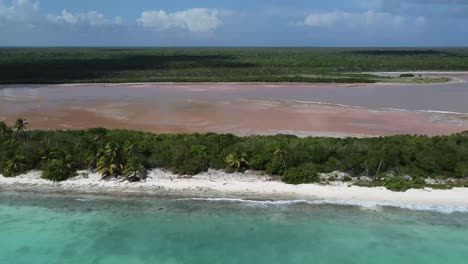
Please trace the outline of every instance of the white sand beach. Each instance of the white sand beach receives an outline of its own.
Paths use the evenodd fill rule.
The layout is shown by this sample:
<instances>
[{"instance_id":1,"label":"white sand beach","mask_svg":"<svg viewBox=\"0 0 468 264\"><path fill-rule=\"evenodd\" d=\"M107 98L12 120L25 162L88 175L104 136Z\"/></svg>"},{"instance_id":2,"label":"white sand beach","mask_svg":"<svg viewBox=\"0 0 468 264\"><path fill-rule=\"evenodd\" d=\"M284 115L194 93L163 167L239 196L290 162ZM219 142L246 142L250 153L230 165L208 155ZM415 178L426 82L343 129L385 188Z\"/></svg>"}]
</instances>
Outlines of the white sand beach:
<instances>
[{"instance_id":1,"label":"white sand beach","mask_svg":"<svg viewBox=\"0 0 468 264\"><path fill-rule=\"evenodd\" d=\"M151 170L146 181L135 183L126 182L122 179L102 180L100 175L96 173L89 173L85 178L86 171L81 175L59 183L51 182L40 178L41 171L34 171L12 178L6 178L0 175L0 191L23 191L70 194L127 195L140 195L144 196L151 195L190 198L212 198L247 199L274 201L292 201L297 200L315 202L324 202L361 205L383 205L436 210L441 207L450 207L452 211L468 211L468 188L455 188L451 190L415 189L404 192L393 192L381 187L373 188L349 186L345 183L339 183L328 185L309 184L297 185L288 185L265 175L253 172L228 174L220 171L209 171L190 178L183 177L160 170Z\"/></svg>"}]
</instances>

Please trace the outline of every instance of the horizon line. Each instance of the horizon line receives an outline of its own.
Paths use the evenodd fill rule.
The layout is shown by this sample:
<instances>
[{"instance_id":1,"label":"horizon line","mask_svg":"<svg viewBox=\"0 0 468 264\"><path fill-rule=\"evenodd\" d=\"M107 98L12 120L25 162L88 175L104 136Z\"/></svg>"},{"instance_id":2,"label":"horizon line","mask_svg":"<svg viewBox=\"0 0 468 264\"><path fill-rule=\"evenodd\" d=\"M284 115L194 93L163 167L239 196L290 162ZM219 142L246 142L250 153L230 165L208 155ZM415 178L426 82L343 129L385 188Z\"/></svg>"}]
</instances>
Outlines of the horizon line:
<instances>
[{"instance_id":1,"label":"horizon line","mask_svg":"<svg viewBox=\"0 0 468 264\"><path fill-rule=\"evenodd\" d=\"M375 49L408 48L415 48L419 49L424 48L438 48L436 49L445 48L461 48L463 49L468 48L468 46L257 46L253 45L251 46L247 45L231 46L172 46L96 46L92 45L76 46L67 45L59 46L61 45L55 46L52 45L48 46L40 46L42 45L34 46L21 45L13 46L4 46L0 45L0 49L7 48L325 48L371 48Z\"/></svg>"}]
</instances>

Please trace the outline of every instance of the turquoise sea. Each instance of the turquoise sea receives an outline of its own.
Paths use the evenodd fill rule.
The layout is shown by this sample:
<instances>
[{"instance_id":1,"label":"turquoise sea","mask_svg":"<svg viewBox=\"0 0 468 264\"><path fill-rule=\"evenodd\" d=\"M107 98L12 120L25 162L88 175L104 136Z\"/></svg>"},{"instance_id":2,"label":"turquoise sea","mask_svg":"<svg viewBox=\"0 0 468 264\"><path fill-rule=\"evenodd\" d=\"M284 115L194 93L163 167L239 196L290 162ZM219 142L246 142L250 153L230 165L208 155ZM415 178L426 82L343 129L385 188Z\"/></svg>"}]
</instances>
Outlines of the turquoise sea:
<instances>
[{"instance_id":1,"label":"turquoise sea","mask_svg":"<svg viewBox=\"0 0 468 264\"><path fill-rule=\"evenodd\" d=\"M11 264L81 264L94 263L98 264L177 263L207 264L214 263L278 264L295 263L332 263L337 264L354 263L443 264L468 263L468 214L459 212L449 213L410 210L391 207L364 207L360 206L279 202L272 203L219 200L168 199L151 197L143 198L63 197L21 193L0 193L0 263Z\"/></svg>"}]
</instances>

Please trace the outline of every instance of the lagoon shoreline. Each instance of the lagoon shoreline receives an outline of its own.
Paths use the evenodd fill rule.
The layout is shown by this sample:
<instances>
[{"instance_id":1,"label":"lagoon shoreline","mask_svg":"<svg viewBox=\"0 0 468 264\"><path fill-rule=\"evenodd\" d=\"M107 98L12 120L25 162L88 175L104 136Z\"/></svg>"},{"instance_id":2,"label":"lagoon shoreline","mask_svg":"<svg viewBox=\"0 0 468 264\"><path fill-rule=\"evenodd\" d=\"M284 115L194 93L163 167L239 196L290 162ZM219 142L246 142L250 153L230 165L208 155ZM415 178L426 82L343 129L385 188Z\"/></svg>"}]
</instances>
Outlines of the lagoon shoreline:
<instances>
[{"instance_id":1,"label":"lagoon shoreline","mask_svg":"<svg viewBox=\"0 0 468 264\"><path fill-rule=\"evenodd\" d=\"M98 173L89 173L89 177L77 176L63 182L52 182L40 178L41 172L36 170L14 178L6 178L0 175L0 192L24 192L42 194L85 196L125 197L151 197L201 199L241 201L292 202L325 203L336 204L374 206L391 206L412 209L433 210L455 212L468 212L468 188L455 188L450 190L412 189L405 192L394 192L381 187L367 187L349 186L345 183L334 183L327 185L312 184L294 185L285 184L276 179L253 172L228 174L220 171L211 170L189 178L182 177L160 170L152 170L144 182L131 183L120 178L109 180L101 180Z\"/></svg>"}]
</instances>

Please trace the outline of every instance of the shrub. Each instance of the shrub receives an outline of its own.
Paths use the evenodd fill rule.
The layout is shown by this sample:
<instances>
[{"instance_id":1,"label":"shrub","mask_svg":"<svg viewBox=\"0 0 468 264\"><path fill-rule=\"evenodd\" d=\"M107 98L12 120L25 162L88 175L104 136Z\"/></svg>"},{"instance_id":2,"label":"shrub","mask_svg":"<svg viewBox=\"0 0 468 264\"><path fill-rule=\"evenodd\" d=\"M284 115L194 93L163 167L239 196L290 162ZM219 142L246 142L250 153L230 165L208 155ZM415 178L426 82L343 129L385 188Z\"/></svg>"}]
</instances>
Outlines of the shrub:
<instances>
[{"instance_id":1,"label":"shrub","mask_svg":"<svg viewBox=\"0 0 468 264\"><path fill-rule=\"evenodd\" d=\"M192 145L190 148L190 152L192 156L196 157L207 158L208 154L207 147L202 145Z\"/></svg>"},{"instance_id":2,"label":"shrub","mask_svg":"<svg viewBox=\"0 0 468 264\"><path fill-rule=\"evenodd\" d=\"M233 168L231 167L226 167L225 170L226 173L231 174L237 171Z\"/></svg>"},{"instance_id":3,"label":"shrub","mask_svg":"<svg viewBox=\"0 0 468 264\"><path fill-rule=\"evenodd\" d=\"M421 177L418 177L414 179L413 182L414 184L419 185L423 185L425 184L425 180Z\"/></svg>"},{"instance_id":4,"label":"shrub","mask_svg":"<svg viewBox=\"0 0 468 264\"><path fill-rule=\"evenodd\" d=\"M22 174L28 172L29 168L27 164L26 159L23 155L16 155L11 159L7 160L2 163L0 163L0 174L1 172L4 177L14 177Z\"/></svg>"},{"instance_id":5,"label":"shrub","mask_svg":"<svg viewBox=\"0 0 468 264\"><path fill-rule=\"evenodd\" d=\"M334 171L338 169L339 167L340 162L334 157L330 157L325 163L323 167L322 172L327 173L333 172Z\"/></svg>"},{"instance_id":6,"label":"shrub","mask_svg":"<svg viewBox=\"0 0 468 264\"><path fill-rule=\"evenodd\" d=\"M348 182L352 181L352 177L351 177L347 175L345 177L344 175L343 182Z\"/></svg>"},{"instance_id":7,"label":"shrub","mask_svg":"<svg viewBox=\"0 0 468 264\"><path fill-rule=\"evenodd\" d=\"M463 178L468 177L468 164L464 163L458 163L455 168L454 176L458 178Z\"/></svg>"},{"instance_id":8,"label":"shrub","mask_svg":"<svg viewBox=\"0 0 468 264\"><path fill-rule=\"evenodd\" d=\"M414 185L413 181L405 179L404 177L398 176L396 177L392 177L385 180L384 185L387 189L392 190L390 191L404 192L414 187Z\"/></svg>"},{"instance_id":9,"label":"shrub","mask_svg":"<svg viewBox=\"0 0 468 264\"><path fill-rule=\"evenodd\" d=\"M274 175L282 175L287 171L283 164L277 158L273 158L266 166L266 170L267 174Z\"/></svg>"},{"instance_id":10,"label":"shrub","mask_svg":"<svg viewBox=\"0 0 468 264\"><path fill-rule=\"evenodd\" d=\"M271 159L272 158L266 155L257 155L259 154L255 155L250 159L250 167L254 170L265 170L266 167L268 163Z\"/></svg>"},{"instance_id":11,"label":"shrub","mask_svg":"<svg viewBox=\"0 0 468 264\"><path fill-rule=\"evenodd\" d=\"M306 164L299 167L290 169L291 170L286 171L282 179L284 183L293 184L317 183L321 181L320 180L319 174L314 166L310 164Z\"/></svg>"},{"instance_id":12,"label":"shrub","mask_svg":"<svg viewBox=\"0 0 468 264\"><path fill-rule=\"evenodd\" d=\"M400 78L411 78L416 76L413 74L400 74Z\"/></svg>"},{"instance_id":13,"label":"shrub","mask_svg":"<svg viewBox=\"0 0 468 264\"><path fill-rule=\"evenodd\" d=\"M42 174L42 178L45 179L53 181L64 181L71 177L76 175L76 171L74 169L72 165L63 160L54 159L49 161L45 164L45 167Z\"/></svg>"},{"instance_id":14,"label":"shrub","mask_svg":"<svg viewBox=\"0 0 468 264\"><path fill-rule=\"evenodd\" d=\"M192 176L208 170L209 168L209 164L207 160L199 157L194 157L190 159L187 159L181 164L175 167L174 167L172 171L177 174L184 175L188 175Z\"/></svg>"}]
</instances>

